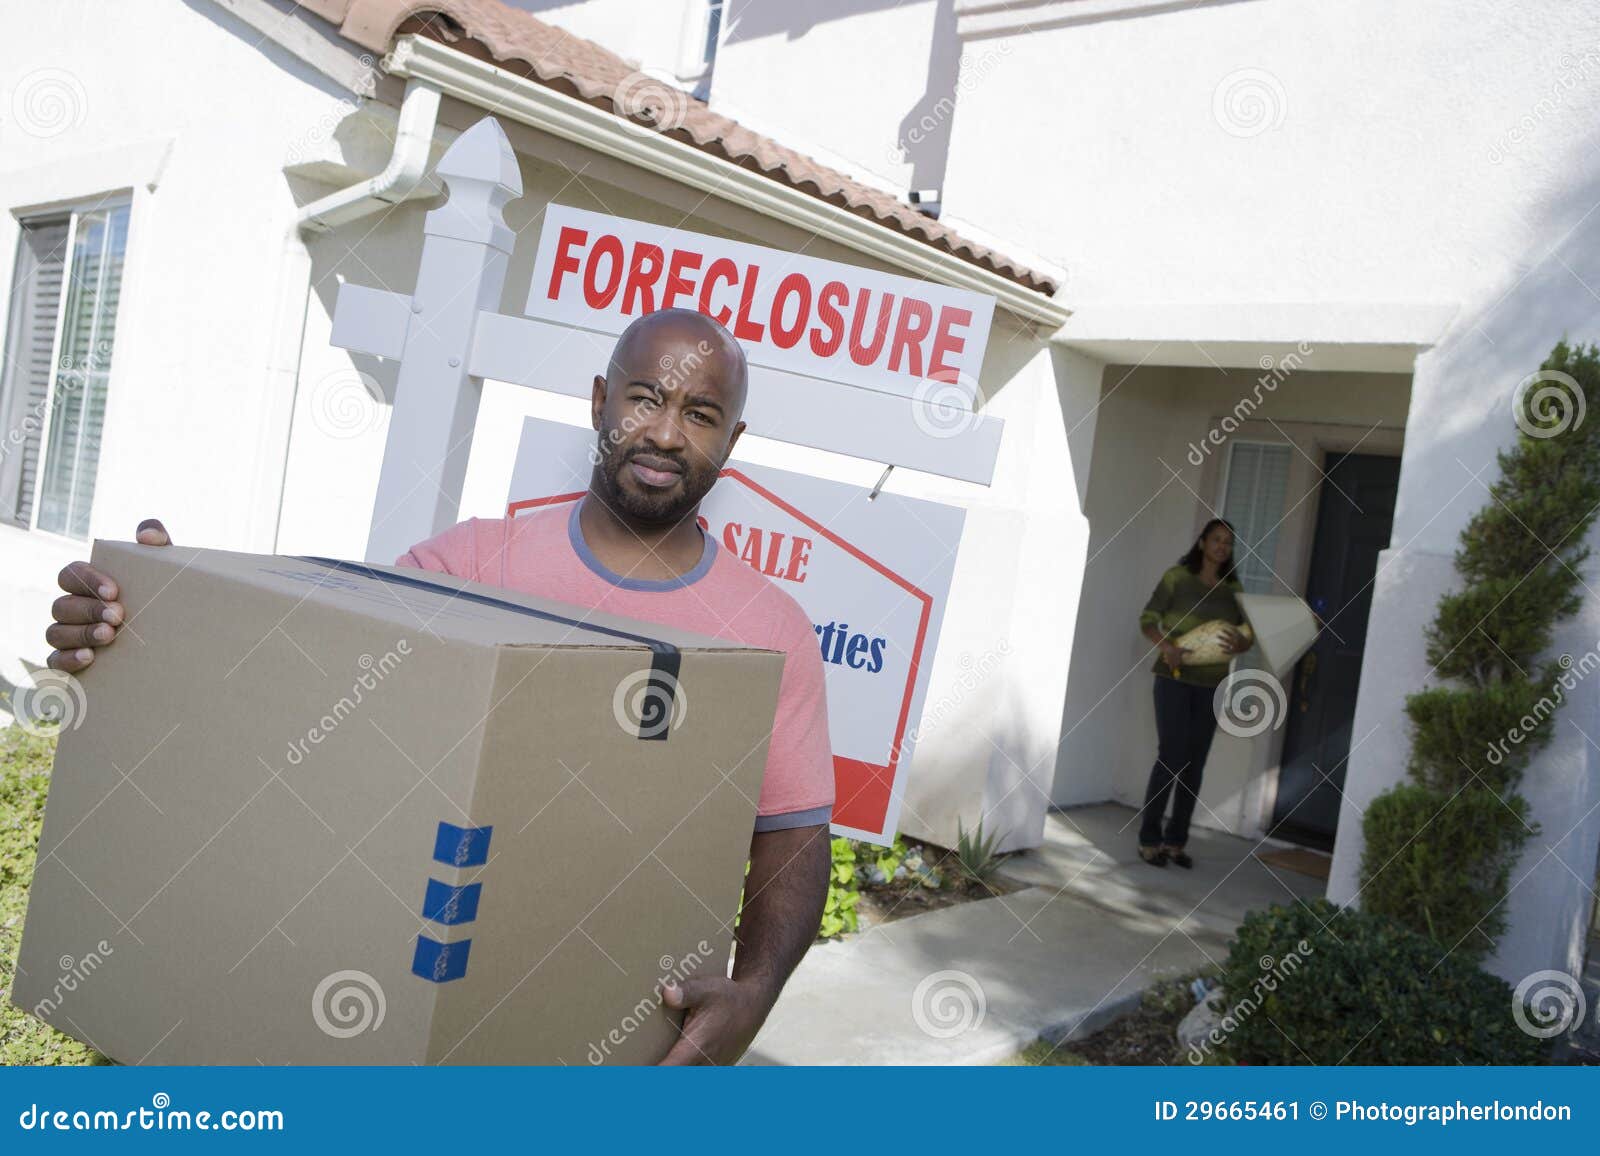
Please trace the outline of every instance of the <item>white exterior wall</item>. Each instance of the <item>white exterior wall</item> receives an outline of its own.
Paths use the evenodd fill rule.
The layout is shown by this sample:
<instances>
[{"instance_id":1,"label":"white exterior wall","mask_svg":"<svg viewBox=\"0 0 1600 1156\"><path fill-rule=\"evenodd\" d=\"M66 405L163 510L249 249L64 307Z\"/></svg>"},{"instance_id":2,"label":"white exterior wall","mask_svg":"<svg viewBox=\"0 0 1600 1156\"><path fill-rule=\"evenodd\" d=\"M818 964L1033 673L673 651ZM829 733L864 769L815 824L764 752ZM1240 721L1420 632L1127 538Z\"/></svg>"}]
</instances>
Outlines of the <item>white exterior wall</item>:
<instances>
[{"instance_id":1,"label":"white exterior wall","mask_svg":"<svg viewBox=\"0 0 1600 1156\"><path fill-rule=\"evenodd\" d=\"M15 211L135 187L91 529L92 536L131 538L139 519L163 516L180 540L236 549L270 550L287 420L287 392L274 387L271 371L280 284L294 202L282 169L292 150L308 148L347 112L353 96L212 6L145 0L112 4L65 0L47 5L8 3L10 27L28 30L0 42L0 96L7 110L52 69L69 102L59 131L34 136L17 115L0 120L0 291L8 297L17 240ZM85 553L85 544L0 524L0 662L9 681L21 677L17 656L43 661L43 633L59 567Z\"/></svg>"},{"instance_id":2,"label":"white exterior wall","mask_svg":"<svg viewBox=\"0 0 1600 1156\"><path fill-rule=\"evenodd\" d=\"M1183 338L1218 343L1242 339L1227 323L1196 334L1195 317L1248 316L1254 307L1298 306L1321 341L1363 341L1360 320L1415 306L1454 308L1457 319L1416 364L1394 534L1378 582L1355 735L1374 734L1352 754L1330 896L1358 901L1359 808L1402 775L1407 742L1402 696L1424 684L1421 634L1440 592L1455 583L1449 560L1459 529L1488 496L1473 478L1512 437L1511 391L1558 339L1600 340L1593 152L1600 105L1600 7L1542 0L1508 6L1485 0L1350 1L1335 5L1298 0L1196 5L1174 10L1142 0L1081 5L1060 0L959 16L968 57L1008 42L1004 64L964 96L951 148L945 221L1020 235L1067 267L1066 296L1087 317L1102 305L1185 323ZM1543 829L1514 875L1510 929L1492 966L1513 980L1540 968L1578 966L1600 831L1600 710L1592 687L1563 706L1554 742L1523 786ZM1580 616L1559 629L1555 649L1579 656L1600 636L1600 600L1588 599ZM1193 364L1191 341L1169 355ZM1029 179L1018 179L1017 157L1028 158Z\"/></svg>"},{"instance_id":3,"label":"white exterior wall","mask_svg":"<svg viewBox=\"0 0 1600 1156\"><path fill-rule=\"evenodd\" d=\"M1087 454L1069 446L1062 414L1071 390L1099 380L1100 364L1087 362L1061 374L1048 351L1033 342L996 332L985 369L996 361L995 340L1001 341L1003 387L985 409L1007 423L994 483L987 489L929 479L906 492L961 503L969 509L910 773L901 827L908 836L954 847L960 828L998 834L1000 851L1040 844L1052 781L1089 528L1073 499L1075 466L1087 473Z\"/></svg>"},{"instance_id":4,"label":"white exterior wall","mask_svg":"<svg viewBox=\"0 0 1600 1156\"><path fill-rule=\"evenodd\" d=\"M719 48L711 96L713 108L798 150L902 196L911 188L939 187L958 96L956 85L960 51L953 12L947 0L919 0L887 5L864 0L835 0L813 4L784 3L779 0L745 0L732 4L733 28Z\"/></svg>"},{"instance_id":5,"label":"white exterior wall","mask_svg":"<svg viewBox=\"0 0 1600 1156\"><path fill-rule=\"evenodd\" d=\"M506 0L508 6L526 10L540 19L577 36L597 42L651 75L679 79L691 76L704 44L708 6L705 0L594 0Z\"/></svg>"},{"instance_id":6,"label":"white exterior wall","mask_svg":"<svg viewBox=\"0 0 1600 1156\"><path fill-rule=\"evenodd\" d=\"M966 38L967 60L991 59L982 83L963 93L952 145L945 219L1018 235L1068 265L1067 295L1074 308L1101 302L1461 302L1497 283L1503 270L1525 259L1535 235L1517 209L1560 190L1571 148L1600 87L1600 8L1567 0L1413 0L1401 5L1378 0L1265 0L1155 10L1144 0L1094 4L1104 17L1062 27L1048 24L1081 5L1074 0L1018 8L1013 15L1038 30Z\"/></svg>"}]
</instances>

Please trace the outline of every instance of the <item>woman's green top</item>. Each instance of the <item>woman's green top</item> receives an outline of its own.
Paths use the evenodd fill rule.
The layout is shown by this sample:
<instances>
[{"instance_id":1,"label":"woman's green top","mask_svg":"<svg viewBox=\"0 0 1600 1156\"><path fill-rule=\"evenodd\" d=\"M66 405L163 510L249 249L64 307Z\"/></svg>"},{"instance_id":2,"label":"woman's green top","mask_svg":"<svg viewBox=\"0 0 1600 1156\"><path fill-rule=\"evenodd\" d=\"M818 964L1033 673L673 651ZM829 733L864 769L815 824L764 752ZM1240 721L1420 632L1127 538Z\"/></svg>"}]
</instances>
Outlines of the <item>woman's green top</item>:
<instances>
[{"instance_id":1,"label":"woman's green top","mask_svg":"<svg viewBox=\"0 0 1600 1156\"><path fill-rule=\"evenodd\" d=\"M1162 576L1140 616L1140 629L1155 625L1166 639L1173 641L1188 631L1217 618L1238 626L1243 620L1234 594L1243 588L1237 578L1228 579L1211 586L1180 564L1169 569ZM1176 674L1159 653L1153 669L1156 674L1197 685L1216 687L1227 676L1228 662L1182 667Z\"/></svg>"}]
</instances>

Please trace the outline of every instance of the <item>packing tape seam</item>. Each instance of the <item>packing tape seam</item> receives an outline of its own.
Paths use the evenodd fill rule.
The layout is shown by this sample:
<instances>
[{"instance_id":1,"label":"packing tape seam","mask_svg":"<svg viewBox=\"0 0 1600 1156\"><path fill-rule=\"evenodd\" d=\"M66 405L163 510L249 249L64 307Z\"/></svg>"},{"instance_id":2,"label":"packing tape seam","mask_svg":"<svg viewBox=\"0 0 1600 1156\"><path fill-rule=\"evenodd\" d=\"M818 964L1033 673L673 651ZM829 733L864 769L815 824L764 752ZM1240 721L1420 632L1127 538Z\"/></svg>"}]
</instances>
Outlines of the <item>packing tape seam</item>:
<instances>
[{"instance_id":1,"label":"packing tape seam","mask_svg":"<svg viewBox=\"0 0 1600 1156\"><path fill-rule=\"evenodd\" d=\"M478 604L499 608L642 645L652 652L647 701L657 703L673 701L681 669L681 653L678 647L661 639L588 622L566 616L411 576L385 572L367 564L316 556L298 556L300 560L382 581L444 594ZM648 719L641 720L640 739L665 739L669 728L652 726Z\"/></svg>"}]
</instances>

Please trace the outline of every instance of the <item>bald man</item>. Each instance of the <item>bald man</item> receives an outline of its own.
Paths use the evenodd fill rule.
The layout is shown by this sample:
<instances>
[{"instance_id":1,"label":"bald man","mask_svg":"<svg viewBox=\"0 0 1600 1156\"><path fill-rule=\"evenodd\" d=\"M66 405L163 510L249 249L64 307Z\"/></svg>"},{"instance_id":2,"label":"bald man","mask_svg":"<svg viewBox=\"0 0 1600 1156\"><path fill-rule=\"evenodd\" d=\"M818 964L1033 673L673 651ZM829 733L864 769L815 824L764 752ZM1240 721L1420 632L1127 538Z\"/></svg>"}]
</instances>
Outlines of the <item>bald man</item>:
<instances>
[{"instance_id":1,"label":"bald man","mask_svg":"<svg viewBox=\"0 0 1600 1156\"><path fill-rule=\"evenodd\" d=\"M697 522L698 508L742 434L747 372L743 350L722 326L697 312L673 309L648 314L629 325L613 348L606 374L593 380L591 416L598 438L588 490L581 500L510 519L469 519L411 548L396 564L443 572L539 596L784 652L786 658L750 851L732 978L700 976L664 988L665 1003L687 1011L681 1035L664 1064L731 1064L743 1054L817 931L826 897L830 864L828 828L834 796L822 663L812 622L788 593L719 547ZM53 624L46 631L50 667L77 672L92 664L95 649L114 642L124 617L114 577L76 561L61 571ZM154 546L171 542L161 521L141 522L136 540Z\"/></svg>"}]
</instances>

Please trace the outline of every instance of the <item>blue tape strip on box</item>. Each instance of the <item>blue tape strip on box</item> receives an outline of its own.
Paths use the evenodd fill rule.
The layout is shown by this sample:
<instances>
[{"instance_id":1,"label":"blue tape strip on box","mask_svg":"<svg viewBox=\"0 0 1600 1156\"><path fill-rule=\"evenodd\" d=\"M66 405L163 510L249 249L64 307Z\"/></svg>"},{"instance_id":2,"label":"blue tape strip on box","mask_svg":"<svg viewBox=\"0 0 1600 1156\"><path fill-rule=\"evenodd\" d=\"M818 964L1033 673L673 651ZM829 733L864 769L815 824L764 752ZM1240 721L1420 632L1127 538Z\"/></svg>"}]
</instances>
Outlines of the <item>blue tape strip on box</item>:
<instances>
[{"instance_id":1,"label":"blue tape strip on box","mask_svg":"<svg viewBox=\"0 0 1600 1156\"><path fill-rule=\"evenodd\" d=\"M493 827L461 827L441 820L438 826L433 857L437 861L459 867L480 866L486 864Z\"/></svg>"},{"instance_id":2,"label":"blue tape strip on box","mask_svg":"<svg viewBox=\"0 0 1600 1156\"><path fill-rule=\"evenodd\" d=\"M450 943L442 943L419 934L412 966L413 974L435 983L446 982L461 978L465 975L472 941L468 939Z\"/></svg>"},{"instance_id":3,"label":"blue tape strip on box","mask_svg":"<svg viewBox=\"0 0 1600 1156\"><path fill-rule=\"evenodd\" d=\"M453 925L475 921L477 914L482 884L477 882L457 887L430 877L427 883L422 914L428 920L446 925Z\"/></svg>"},{"instance_id":4,"label":"blue tape strip on box","mask_svg":"<svg viewBox=\"0 0 1600 1156\"><path fill-rule=\"evenodd\" d=\"M326 566L334 570L361 575L375 580L437 592L454 599L495 607L565 625L581 630L631 642L648 648L652 653L648 688L648 701L659 706L665 704L669 715L681 669L681 653L676 645L644 635L605 626L411 576L384 572L366 564L317 556L299 556L301 560ZM671 728L663 724L658 711L641 720L638 735L641 740L665 741Z\"/></svg>"}]
</instances>

